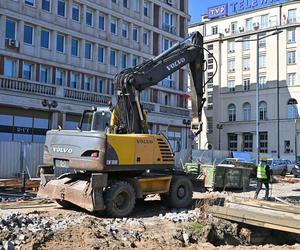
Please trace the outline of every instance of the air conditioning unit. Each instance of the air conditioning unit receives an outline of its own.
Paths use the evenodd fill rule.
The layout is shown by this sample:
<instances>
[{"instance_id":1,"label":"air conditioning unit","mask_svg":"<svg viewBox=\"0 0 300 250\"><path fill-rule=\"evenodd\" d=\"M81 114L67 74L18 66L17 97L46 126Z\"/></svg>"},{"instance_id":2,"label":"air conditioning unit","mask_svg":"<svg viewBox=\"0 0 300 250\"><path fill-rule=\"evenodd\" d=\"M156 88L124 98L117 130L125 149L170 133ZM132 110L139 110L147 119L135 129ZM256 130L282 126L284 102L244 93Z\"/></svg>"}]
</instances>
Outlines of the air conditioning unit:
<instances>
[{"instance_id":1,"label":"air conditioning unit","mask_svg":"<svg viewBox=\"0 0 300 250\"><path fill-rule=\"evenodd\" d=\"M260 23L257 22L253 23L253 26L254 30L260 29L259 28L259 24Z\"/></svg>"},{"instance_id":2,"label":"air conditioning unit","mask_svg":"<svg viewBox=\"0 0 300 250\"><path fill-rule=\"evenodd\" d=\"M236 51L234 50L229 50L229 53L234 53Z\"/></svg>"},{"instance_id":3,"label":"air conditioning unit","mask_svg":"<svg viewBox=\"0 0 300 250\"><path fill-rule=\"evenodd\" d=\"M239 27L239 32L244 32L244 27Z\"/></svg>"},{"instance_id":4,"label":"air conditioning unit","mask_svg":"<svg viewBox=\"0 0 300 250\"><path fill-rule=\"evenodd\" d=\"M7 44L9 47L18 48L19 48L19 42L17 40L13 39L9 39L7 40Z\"/></svg>"},{"instance_id":5,"label":"air conditioning unit","mask_svg":"<svg viewBox=\"0 0 300 250\"><path fill-rule=\"evenodd\" d=\"M230 32L230 28L225 28L225 32L228 33Z\"/></svg>"},{"instance_id":6,"label":"air conditioning unit","mask_svg":"<svg viewBox=\"0 0 300 250\"><path fill-rule=\"evenodd\" d=\"M247 67L242 68L245 70L249 70L249 68Z\"/></svg>"},{"instance_id":7,"label":"air conditioning unit","mask_svg":"<svg viewBox=\"0 0 300 250\"><path fill-rule=\"evenodd\" d=\"M167 4L172 5L173 5L173 0L167 0Z\"/></svg>"}]
</instances>

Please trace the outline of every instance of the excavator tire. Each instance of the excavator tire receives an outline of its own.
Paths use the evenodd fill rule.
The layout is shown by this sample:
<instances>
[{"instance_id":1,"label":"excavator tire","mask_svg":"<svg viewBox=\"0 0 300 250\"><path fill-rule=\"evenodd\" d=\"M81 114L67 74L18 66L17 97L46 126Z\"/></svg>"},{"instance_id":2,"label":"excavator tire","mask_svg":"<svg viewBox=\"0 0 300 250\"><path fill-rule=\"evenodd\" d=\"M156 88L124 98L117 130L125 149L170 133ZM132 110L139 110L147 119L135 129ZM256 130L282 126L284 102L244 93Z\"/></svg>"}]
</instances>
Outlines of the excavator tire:
<instances>
[{"instance_id":1,"label":"excavator tire","mask_svg":"<svg viewBox=\"0 0 300 250\"><path fill-rule=\"evenodd\" d=\"M183 208L187 207L191 204L192 200L193 191L192 190L192 184L190 180L185 176L173 176L170 186L170 189L168 194L166 198L167 203L170 207L177 208Z\"/></svg>"},{"instance_id":2,"label":"excavator tire","mask_svg":"<svg viewBox=\"0 0 300 250\"><path fill-rule=\"evenodd\" d=\"M131 213L135 206L136 198L135 191L132 185L129 183L125 181L115 181L117 182L112 182L112 184L106 188L104 195L104 200L106 208L106 213L111 217L125 217L129 215Z\"/></svg>"}]
</instances>

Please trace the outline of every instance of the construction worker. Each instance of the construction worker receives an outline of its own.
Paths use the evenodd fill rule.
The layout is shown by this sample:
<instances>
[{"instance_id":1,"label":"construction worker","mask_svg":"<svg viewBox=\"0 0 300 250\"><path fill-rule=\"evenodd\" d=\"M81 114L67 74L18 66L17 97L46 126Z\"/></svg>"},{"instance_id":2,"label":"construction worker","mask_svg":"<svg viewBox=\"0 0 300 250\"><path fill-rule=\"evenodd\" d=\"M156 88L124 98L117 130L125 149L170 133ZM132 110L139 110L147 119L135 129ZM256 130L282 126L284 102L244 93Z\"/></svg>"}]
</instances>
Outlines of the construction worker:
<instances>
[{"instance_id":1,"label":"construction worker","mask_svg":"<svg viewBox=\"0 0 300 250\"><path fill-rule=\"evenodd\" d=\"M267 159L266 157L262 157L260 162L257 168L257 187L256 192L254 198L257 199L259 193L262 188L262 185L263 183L266 189L265 198L263 199L268 200L269 198L269 191L270 173L270 169L267 163Z\"/></svg>"}]
</instances>

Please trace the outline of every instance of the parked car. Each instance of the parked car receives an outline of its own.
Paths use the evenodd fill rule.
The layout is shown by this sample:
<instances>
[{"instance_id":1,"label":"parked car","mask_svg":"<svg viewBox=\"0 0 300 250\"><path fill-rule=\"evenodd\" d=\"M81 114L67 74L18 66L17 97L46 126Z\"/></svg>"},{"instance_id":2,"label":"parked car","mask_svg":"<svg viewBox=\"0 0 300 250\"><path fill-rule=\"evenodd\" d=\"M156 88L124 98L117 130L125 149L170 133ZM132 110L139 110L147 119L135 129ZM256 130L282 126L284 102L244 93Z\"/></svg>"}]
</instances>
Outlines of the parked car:
<instances>
[{"instance_id":1,"label":"parked car","mask_svg":"<svg viewBox=\"0 0 300 250\"><path fill-rule=\"evenodd\" d=\"M280 159L268 159L268 162L267 162L270 168L272 175L280 175L285 176L287 172L287 165L285 161Z\"/></svg>"},{"instance_id":2,"label":"parked car","mask_svg":"<svg viewBox=\"0 0 300 250\"><path fill-rule=\"evenodd\" d=\"M287 173L290 173L288 174L292 173L292 169L296 166L295 165L291 160L284 159L286 160L283 160L287 166Z\"/></svg>"},{"instance_id":3,"label":"parked car","mask_svg":"<svg viewBox=\"0 0 300 250\"><path fill-rule=\"evenodd\" d=\"M291 172L294 176L294 177L298 178L296 177L300 177L300 162L296 162L294 165L294 166Z\"/></svg>"}]
</instances>

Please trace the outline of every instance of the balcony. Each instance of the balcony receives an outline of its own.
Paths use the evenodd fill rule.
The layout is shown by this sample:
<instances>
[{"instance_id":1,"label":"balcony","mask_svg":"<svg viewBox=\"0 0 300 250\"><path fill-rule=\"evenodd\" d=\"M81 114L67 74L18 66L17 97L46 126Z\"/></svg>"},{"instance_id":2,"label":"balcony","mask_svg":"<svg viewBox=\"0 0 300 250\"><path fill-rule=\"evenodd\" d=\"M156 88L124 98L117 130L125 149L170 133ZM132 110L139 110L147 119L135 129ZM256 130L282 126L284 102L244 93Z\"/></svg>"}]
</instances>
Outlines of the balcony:
<instances>
[{"instance_id":1,"label":"balcony","mask_svg":"<svg viewBox=\"0 0 300 250\"><path fill-rule=\"evenodd\" d=\"M165 31L175 35L177 34L177 30L175 26L165 23L162 24L162 29Z\"/></svg>"},{"instance_id":2,"label":"balcony","mask_svg":"<svg viewBox=\"0 0 300 250\"><path fill-rule=\"evenodd\" d=\"M186 109L180 108L175 108L173 107L160 105L160 110L158 110L162 113L174 114L182 116L188 116L190 115L190 111Z\"/></svg>"},{"instance_id":3,"label":"balcony","mask_svg":"<svg viewBox=\"0 0 300 250\"><path fill-rule=\"evenodd\" d=\"M21 79L12 78L0 76L0 90L5 90L23 93L26 94L33 94L45 96L49 96L61 98L61 97L66 99L79 101L100 104L106 104L112 98L108 95L76 89L69 88L64 86L59 86L32 81Z\"/></svg>"}]
</instances>

